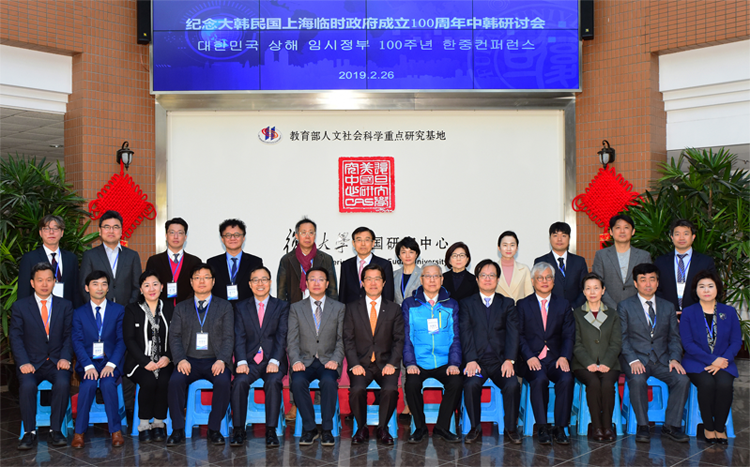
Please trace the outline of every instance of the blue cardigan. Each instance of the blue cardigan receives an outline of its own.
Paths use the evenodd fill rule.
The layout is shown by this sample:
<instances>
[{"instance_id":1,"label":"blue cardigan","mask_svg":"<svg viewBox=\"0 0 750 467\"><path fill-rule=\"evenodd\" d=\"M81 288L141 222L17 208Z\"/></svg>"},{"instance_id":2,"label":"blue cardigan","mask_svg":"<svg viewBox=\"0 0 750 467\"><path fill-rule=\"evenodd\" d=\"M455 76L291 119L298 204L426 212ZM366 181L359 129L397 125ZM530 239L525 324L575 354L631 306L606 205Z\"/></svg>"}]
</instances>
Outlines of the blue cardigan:
<instances>
[{"instance_id":1,"label":"blue cardigan","mask_svg":"<svg viewBox=\"0 0 750 467\"><path fill-rule=\"evenodd\" d=\"M738 378L738 372L734 359L742 346L742 337L739 319L736 310L732 307L718 302L715 317L717 327L714 351L710 353L706 331L706 323L700 303L696 303L683 310L680 322L680 330L684 353L682 364L687 373L700 373L718 357L726 358L729 363L725 371Z\"/></svg>"}]
</instances>

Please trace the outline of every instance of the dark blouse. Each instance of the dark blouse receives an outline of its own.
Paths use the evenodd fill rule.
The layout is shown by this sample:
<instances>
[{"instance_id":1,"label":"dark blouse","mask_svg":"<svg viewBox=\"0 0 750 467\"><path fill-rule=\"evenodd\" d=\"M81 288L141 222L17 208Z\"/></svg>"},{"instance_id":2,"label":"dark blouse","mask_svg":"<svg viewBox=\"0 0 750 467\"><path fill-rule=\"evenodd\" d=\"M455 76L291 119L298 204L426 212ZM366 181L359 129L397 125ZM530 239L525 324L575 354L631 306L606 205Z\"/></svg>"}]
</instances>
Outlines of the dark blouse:
<instances>
[{"instance_id":1,"label":"dark blouse","mask_svg":"<svg viewBox=\"0 0 750 467\"><path fill-rule=\"evenodd\" d=\"M479 292L478 285L475 276L466 270L464 270L457 274L452 271L447 272L443 274L443 287L449 292L451 297L458 302L470 296Z\"/></svg>"}]
</instances>

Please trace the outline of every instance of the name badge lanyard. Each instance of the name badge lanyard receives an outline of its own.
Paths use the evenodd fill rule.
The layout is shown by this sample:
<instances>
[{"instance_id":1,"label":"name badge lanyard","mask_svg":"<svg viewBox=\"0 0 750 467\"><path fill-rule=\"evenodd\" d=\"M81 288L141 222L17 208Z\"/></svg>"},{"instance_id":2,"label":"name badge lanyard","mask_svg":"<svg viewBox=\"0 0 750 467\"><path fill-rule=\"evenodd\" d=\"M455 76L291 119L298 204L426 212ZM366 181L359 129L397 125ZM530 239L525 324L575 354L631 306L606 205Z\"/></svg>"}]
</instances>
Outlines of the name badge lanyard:
<instances>
[{"instance_id":1,"label":"name badge lanyard","mask_svg":"<svg viewBox=\"0 0 750 467\"><path fill-rule=\"evenodd\" d=\"M306 278L307 273L301 265L300 264L300 268L302 273ZM312 269L313 265L313 260L311 260L310 262L310 266Z\"/></svg>"},{"instance_id":2,"label":"name badge lanyard","mask_svg":"<svg viewBox=\"0 0 750 467\"><path fill-rule=\"evenodd\" d=\"M176 282L175 274L177 271L181 271L181 266L185 255L183 253L180 258L180 260L177 264L177 267L173 266L173 261L169 260L170 267L172 274L172 283Z\"/></svg>"},{"instance_id":3,"label":"name badge lanyard","mask_svg":"<svg viewBox=\"0 0 750 467\"><path fill-rule=\"evenodd\" d=\"M405 274L402 271L402 279L401 286L402 298L406 299L405 294L406 282L404 279Z\"/></svg>"},{"instance_id":4,"label":"name badge lanyard","mask_svg":"<svg viewBox=\"0 0 750 467\"><path fill-rule=\"evenodd\" d=\"M97 326L98 328L98 342L102 342L101 338L102 334L103 326L104 316L102 313L101 320L101 324Z\"/></svg>"},{"instance_id":5,"label":"name badge lanyard","mask_svg":"<svg viewBox=\"0 0 750 467\"><path fill-rule=\"evenodd\" d=\"M112 266L113 277L117 276L116 275L116 271L117 265L119 258L120 251L118 248L117 253L117 254L113 263Z\"/></svg>"},{"instance_id":6,"label":"name badge lanyard","mask_svg":"<svg viewBox=\"0 0 750 467\"><path fill-rule=\"evenodd\" d=\"M197 304L196 304L194 299L194 305L201 329L201 333L203 333L203 327L206 320L209 308L211 303L212 297L207 300L208 301L203 319L204 320L201 320L200 315Z\"/></svg>"},{"instance_id":7,"label":"name badge lanyard","mask_svg":"<svg viewBox=\"0 0 750 467\"><path fill-rule=\"evenodd\" d=\"M710 327L704 315L704 322L709 334L710 339L714 339L715 332L716 328L716 316L714 316L714 318L712 322L712 325Z\"/></svg>"},{"instance_id":8,"label":"name badge lanyard","mask_svg":"<svg viewBox=\"0 0 750 467\"><path fill-rule=\"evenodd\" d=\"M231 273L231 267L229 268L230 280L231 285L235 285L236 276L237 276L241 262L242 253L241 251L238 259L237 268L233 276Z\"/></svg>"},{"instance_id":9,"label":"name badge lanyard","mask_svg":"<svg viewBox=\"0 0 750 467\"><path fill-rule=\"evenodd\" d=\"M651 336L653 337L654 335L656 323L656 317L657 319L656 312L652 323L650 316L647 315L647 320L651 326Z\"/></svg>"}]
</instances>

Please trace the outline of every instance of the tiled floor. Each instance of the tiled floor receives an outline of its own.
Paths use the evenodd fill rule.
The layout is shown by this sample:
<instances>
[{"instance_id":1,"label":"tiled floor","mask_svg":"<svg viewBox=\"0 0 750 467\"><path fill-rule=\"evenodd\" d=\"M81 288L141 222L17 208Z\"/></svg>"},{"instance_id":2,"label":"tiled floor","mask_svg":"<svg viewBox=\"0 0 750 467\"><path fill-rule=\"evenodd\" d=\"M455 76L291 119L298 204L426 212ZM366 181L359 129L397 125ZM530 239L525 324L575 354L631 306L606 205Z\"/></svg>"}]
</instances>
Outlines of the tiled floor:
<instances>
[{"instance_id":1,"label":"tiled floor","mask_svg":"<svg viewBox=\"0 0 750 467\"><path fill-rule=\"evenodd\" d=\"M524 438L522 445L509 445L488 423L483 426L485 432L482 445L449 444L437 439L414 445L401 441L407 437L408 425L399 426L399 441L392 447L382 447L371 439L369 445L351 446L351 422L345 422L342 436L334 448L323 448L318 444L308 447L300 447L288 428L280 449L265 449L262 426L257 426L243 449L208 445L204 429L194 431L194 436L184 445L173 448L152 444L141 444L127 435L125 447L112 448L106 428L98 426L89 429L86 446L81 450L48 447L43 433L36 450L23 452L16 449L20 427L20 413L16 402L9 396L0 397L0 466L33 465L65 466L69 465L130 466L183 466L206 465L229 466L239 465L256 466L402 466L515 466L520 465L561 466L750 466L750 361L739 362L741 376L735 382L733 413L737 436L725 447L709 446L700 438L692 438L687 445L661 438L658 427L653 430L651 445L636 444L633 436L620 437L615 443L597 443L582 437L572 437L570 446L541 446L532 438Z\"/></svg>"}]
</instances>

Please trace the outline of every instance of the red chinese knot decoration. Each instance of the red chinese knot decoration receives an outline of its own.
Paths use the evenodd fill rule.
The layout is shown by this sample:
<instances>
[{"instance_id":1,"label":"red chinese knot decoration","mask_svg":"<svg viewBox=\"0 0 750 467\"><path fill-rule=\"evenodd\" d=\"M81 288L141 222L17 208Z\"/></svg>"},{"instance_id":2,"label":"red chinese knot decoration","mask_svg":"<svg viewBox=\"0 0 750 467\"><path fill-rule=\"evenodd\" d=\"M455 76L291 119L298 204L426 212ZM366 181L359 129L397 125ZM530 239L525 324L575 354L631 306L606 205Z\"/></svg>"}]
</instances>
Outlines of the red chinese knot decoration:
<instances>
[{"instance_id":1,"label":"red chinese knot decoration","mask_svg":"<svg viewBox=\"0 0 750 467\"><path fill-rule=\"evenodd\" d=\"M153 220L156 216L156 211L154 205L147 201L148 197L134 181L129 174L124 173L124 166L121 161L120 174L114 174L97 195L97 198L89 202L89 212L92 219L99 219L107 210L113 210L119 212L123 218L123 238L130 238L134 231L144 219Z\"/></svg>"},{"instance_id":2,"label":"red chinese knot decoration","mask_svg":"<svg viewBox=\"0 0 750 467\"><path fill-rule=\"evenodd\" d=\"M623 178L621 174L617 174L613 166L608 168L601 168L595 177L589 184L584 193L577 196L572 203L574 211L579 212L584 211L599 226L606 229L610 218L631 206L637 204L636 198L640 195L632 190L633 185Z\"/></svg>"},{"instance_id":3,"label":"red chinese knot decoration","mask_svg":"<svg viewBox=\"0 0 750 467\"><path fill-rule=\"evenodd\" d=\"M392 212L395 206L394 157L339 157L339 212Z\"/></svg>"}]
</instances>

